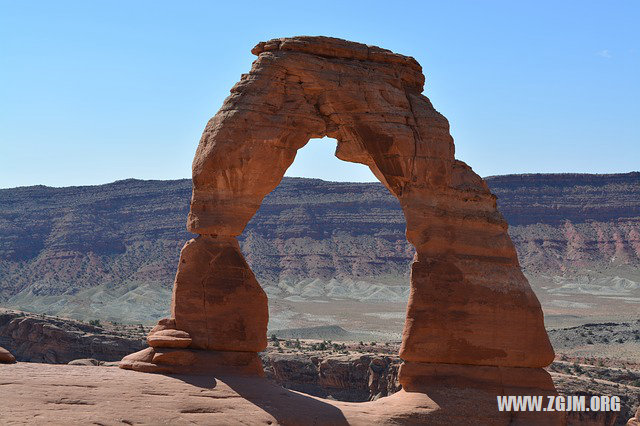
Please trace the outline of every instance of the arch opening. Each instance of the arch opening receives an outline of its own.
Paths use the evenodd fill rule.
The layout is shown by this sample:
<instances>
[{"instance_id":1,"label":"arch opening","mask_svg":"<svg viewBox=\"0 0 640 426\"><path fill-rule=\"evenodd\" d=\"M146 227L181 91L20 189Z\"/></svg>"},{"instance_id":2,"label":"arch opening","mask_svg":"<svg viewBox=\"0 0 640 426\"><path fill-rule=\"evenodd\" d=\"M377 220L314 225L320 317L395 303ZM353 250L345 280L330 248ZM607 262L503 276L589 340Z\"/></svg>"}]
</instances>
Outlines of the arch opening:
<instances>
[{"instance_id":1,"label":"arch opening","mask_svg":"<svg viewBox=\"0 0 640 426\"><path fill-rule=\"evenodd\" d=\"M397 200L375 177L365 165L346 162L334 157L338 141L326 137L320 140L312 139L300 149L280 184L262 200L261 207L238 238L242 252L268 297L269 305L268 335L286 338L304 338L371 343L400 342L409 293L409 266L415 250L406 240L404 215ZM304 169L298 166L323 164L309 173L327 177L349 176L341 182L288 176ZM365 182L350 182L355 175ZM331 174L325 171L328 167L334 168Z\"/></svg>"},{"instance_id":2,"label":"arch opening","mask_svg":"<svg viewBox=\"0 0 640 426\"><path fill-rule=\"evenodd\" d=\"M286 171L284 177L287 178L294 178L301 177L311 179L319 179L331 182L352 182L356 183L371 182L379 182L366 165L342 161L334 155L337 147L337 142L334 138L324 137L320 139L310 139L309 142L297 151L294 162Z\"/></svg>"}]
</instances>

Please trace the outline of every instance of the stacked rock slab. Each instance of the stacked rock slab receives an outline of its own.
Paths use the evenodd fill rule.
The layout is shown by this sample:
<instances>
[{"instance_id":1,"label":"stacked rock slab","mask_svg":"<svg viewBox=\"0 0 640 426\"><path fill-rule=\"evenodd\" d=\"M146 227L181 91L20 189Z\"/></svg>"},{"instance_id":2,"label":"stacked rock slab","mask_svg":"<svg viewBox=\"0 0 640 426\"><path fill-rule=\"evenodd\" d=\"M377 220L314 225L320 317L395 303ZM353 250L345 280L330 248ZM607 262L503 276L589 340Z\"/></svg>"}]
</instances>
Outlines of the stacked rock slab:
<instances>
[{"instance_id":1,"label":"stacked rock slab","mask_svg":"<svg viewBox=\"0 0 640 426\"><path fill-rule=\"evenodd\" d=\"M175 329L187 333L192 342L183 351L209 351L251 354L266 347L267 299L241 254L236 240L259 207L264 197L277 186L298 151L311 138L331 137L337 140L336 156L342 160L365 164L400 202L407 221L407 240L417 248L411 274L411 289L400 355L405 361L400 380L407 391L418 388L443 372L452 375L457 365L490 367L486 377L503 377L506 368L540 368L550 364L554 355L543 324L541 307L522 272L504 220L486 183L465 164L454 158L454 146L448 122L422 93L425 81L420 65L412 58L372 46L327 37L294 37L261 42L251 51L258 57L248 74L244 74L218 112L207 124L193 160L193 190L187 230L200 235L183 247L173 292L172 315ZM148 371L161 364L147 353L142 365ZM135 361L125 359L124 367L137 369ZM151 349L166 348L164 342Z\"/></svg>"}]
</instances>

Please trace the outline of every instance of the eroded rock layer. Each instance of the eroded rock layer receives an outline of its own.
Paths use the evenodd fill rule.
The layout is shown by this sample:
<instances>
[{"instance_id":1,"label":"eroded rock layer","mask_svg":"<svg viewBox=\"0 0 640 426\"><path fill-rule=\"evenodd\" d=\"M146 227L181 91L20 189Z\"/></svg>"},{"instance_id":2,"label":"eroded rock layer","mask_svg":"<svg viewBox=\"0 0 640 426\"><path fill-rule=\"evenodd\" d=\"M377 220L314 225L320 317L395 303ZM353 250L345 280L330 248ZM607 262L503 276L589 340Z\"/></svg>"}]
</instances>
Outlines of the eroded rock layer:
<instances>
[{"instance_id":1,"label":"eroded rock layer","mask_svg":"<svg viewBox=\"0 0 640 426\"><path fill-rule=\"evenodd\" d=\"M399 201L407 222L406 237L416 250L411 277L411 290L400 356L414 365L434 363L511 367L544 367L552 361L554 355L544 328L540 305L522 272L504 220L496 208L496 199L483 180L466 165L456 159L447 121L422 93L425 79L416 60L372 46L324 37L299 37L262 42L252 50L258 57L251 69L232 89L219 112L207 124L193 161L193 191L187 229L202 236L188 243L182 251L173 294L172 312L175 329L186 332L192 340L187 350L258 351L265 347L264 332L267 320L267 301L235 242L268 193L276 187L298 151L311 138L330 136L338 141L336 156L342 160L365 164ZM405 383L412 382L410 377L400 378Z\"/></svg>"}]
</instances>

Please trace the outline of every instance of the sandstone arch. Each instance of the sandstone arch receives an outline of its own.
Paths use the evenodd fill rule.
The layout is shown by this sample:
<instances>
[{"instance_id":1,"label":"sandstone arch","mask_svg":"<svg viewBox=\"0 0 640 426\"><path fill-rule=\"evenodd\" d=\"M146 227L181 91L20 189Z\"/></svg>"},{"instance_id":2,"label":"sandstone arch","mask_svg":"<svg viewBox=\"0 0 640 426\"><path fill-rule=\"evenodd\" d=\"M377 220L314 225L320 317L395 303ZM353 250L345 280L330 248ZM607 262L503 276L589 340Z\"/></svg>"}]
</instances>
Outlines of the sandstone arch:
<instances>
[{"instance_id":1,"label":"sandstone arch","mask_svg":"<svg viewBox=\"0 0 640 426\"><path fill-rule=\"evenodd\" d=\"M495 374L497 383L505 381L505 368L520 367L537 368L549 365L554 355L544 328L541 307L519 267L515 249L507 233L507 225L496 207L496 200L482 179L462 162L454 159L454 146L446 118L436 111L423 93L424 79L420 65L412 58L371 46L324 37L293 37L260 43L251 51L258 56L250 71L234 86L219 112L207 124L193 161L193 192L187 228L200 236L184 245L174 287L171 319L162 320L148 337L152 348L126 357L120 366L141 371L160 372L232 371L261 374L256 352L266 348L267 299L239 249L236 239L259 207L263 197L276 187L298 151L311 138L330 136L338 141L336 156L343 160L365 164L399 200L407 221L407 239L417 248L411 272L411 291L400 354L405 362L400 379L407 390L435 375L447 376L453 365L499 367L495 370L467 369L464 377L478 376L480 381ZM518 380L524 375L518 368L508 373Z\"/></svg>"}]
</instances>

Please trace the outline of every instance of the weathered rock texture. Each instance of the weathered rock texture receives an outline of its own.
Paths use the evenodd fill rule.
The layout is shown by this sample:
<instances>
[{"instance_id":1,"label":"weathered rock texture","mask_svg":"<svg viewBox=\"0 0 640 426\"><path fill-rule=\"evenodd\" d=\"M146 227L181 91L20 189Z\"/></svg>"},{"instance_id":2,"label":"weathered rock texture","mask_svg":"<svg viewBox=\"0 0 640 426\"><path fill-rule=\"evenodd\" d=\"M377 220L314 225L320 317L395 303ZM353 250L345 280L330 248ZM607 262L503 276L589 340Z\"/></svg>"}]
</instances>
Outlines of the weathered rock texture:
<instances>
[{"instance_id":1,"label":"weathered rock texture","mask_svg":"<svg viewBox=\"0 0 640 426\"><path fill-rule=\"evenodd\" d=\"M282 388L263 378L249 377L141 374L116 368L19 363L11 365L0 365L2 384L0 411L9 424L62 424L66 425L107 424L130 424L143 425L176 424L233 425L241 424L262 425L438 425L550 425L558 413L497 412L492 391L474 390L457 394L447 390L429 396L422 393L400 391L393 395L370 402L354 403L322 399Z\"/></svg>"},{"instance_id":2,"label":"weathered rock texture","mask_svg":"<svg viewBox=\"0 0 640 426\"><path fill-rule=\"evenodd\" d=\"M65 364L73 360L84 358L94 358L101 361L118 361L125 355L145 347L143 340L124 331L107 330L99 327L68 319L64 319L48 316L43 316L22 312L0 309L0 345L11 351L18 361L39 362L58 364Z\"/></svg>"},{"instance_id":3,"label":"weathered rock texture","mask_svg":"<svg viewBox=\"0 0 640 426\"><path fill-rule=\"evenodd\" d=\"M483 180L464 163L454 159L454 146L447 121L422 94L425 79L416 60L376 47L324 37L296 37L260 43L251 51L258 56L251 70L232 89L219 112L207 124L193 161L193 190L187 230L201 235L183 247L174 288L172 311L176 329L186 331L194 341L187 350L258 351L264 348L267 319L266 297L243 258L236 241L266 195L277 186L298 151L311 138L330 136L338 141L336 156L342 160L365 164L399 201L407 222L406 238L416 249L411 276L411 290L400 356L408 362L399 378L404 387L416 387L416 377L429 379L440 374L428 363L492 366L490 378L498 380L503 367L544 367L552 361L554 354L544 329L541 308L520 269L516 253L507 231L507 224L496 208L496 199Z\"/></svg>"}]
</instances>

